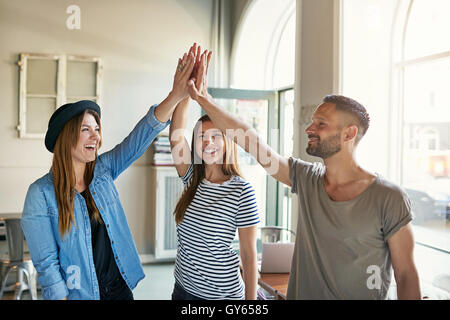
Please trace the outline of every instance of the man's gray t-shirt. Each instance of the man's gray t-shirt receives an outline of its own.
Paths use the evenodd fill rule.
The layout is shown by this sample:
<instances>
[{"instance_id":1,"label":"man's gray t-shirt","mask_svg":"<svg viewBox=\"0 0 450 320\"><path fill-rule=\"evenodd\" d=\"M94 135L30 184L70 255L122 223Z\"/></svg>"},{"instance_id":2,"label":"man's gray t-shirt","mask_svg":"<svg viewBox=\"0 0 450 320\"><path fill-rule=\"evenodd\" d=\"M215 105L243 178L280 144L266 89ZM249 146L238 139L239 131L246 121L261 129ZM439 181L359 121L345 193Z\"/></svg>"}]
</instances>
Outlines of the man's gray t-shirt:
<instances>
[{"instance_id":1,"label":"man's gray t-shirt","mask_svg":"<svg viewBox=\"0 0 450 320\"><path fill-rule=\"evenodd\" d=\"M336 202L330 199L323 185L325 166L320 163L310 163L297 159L289 158L290 180L292 184L292 192L298 194L299 212L296 241L287 294L287 299L386 299L391 279L391 262L387 240L402 227L412 220L409 198L401 188L377 175L375 181L362 193L352 200Z\"/></svg>"}]
</instances>

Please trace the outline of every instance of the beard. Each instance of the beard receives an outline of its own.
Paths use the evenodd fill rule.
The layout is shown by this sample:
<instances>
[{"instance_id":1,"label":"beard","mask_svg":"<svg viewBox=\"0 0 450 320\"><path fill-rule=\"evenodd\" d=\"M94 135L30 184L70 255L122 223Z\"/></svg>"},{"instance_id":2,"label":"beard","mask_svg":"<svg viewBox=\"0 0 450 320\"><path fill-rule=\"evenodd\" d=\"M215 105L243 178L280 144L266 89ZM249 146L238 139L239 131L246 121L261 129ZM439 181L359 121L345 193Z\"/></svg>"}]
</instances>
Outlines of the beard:
<instances>
[{"instance_id":1,"label":"beard","mask_svg":"<svg viewBox=\"0 0 450 320\"><path fill-rule=\"evenodd\" d=\"M319 157L325 159L330 157L337 153L341 150L340 137L340 132L335 135L327 138L321 141L319 136L312 135L308 135L308 139L309 138L313 137L318 139L314 147L313 144L309 144L307 148L306 147L306 152L310 155Z\"/></svg>"}]
</instances>

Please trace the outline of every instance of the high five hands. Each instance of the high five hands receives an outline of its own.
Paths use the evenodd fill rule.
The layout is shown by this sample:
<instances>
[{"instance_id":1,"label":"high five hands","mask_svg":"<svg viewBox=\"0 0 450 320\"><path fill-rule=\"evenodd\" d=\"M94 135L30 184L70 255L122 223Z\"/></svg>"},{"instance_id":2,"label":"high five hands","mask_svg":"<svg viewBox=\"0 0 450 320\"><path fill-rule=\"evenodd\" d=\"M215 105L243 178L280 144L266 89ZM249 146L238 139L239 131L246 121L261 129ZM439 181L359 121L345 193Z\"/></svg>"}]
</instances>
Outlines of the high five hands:
<instances>
[{"instance_id":1,"label":"high five hands","mask_svg":"<svg viewBox=\"0 0 450 320\"><path fill-rule=\"evenodd\" d=\"M201 49L195 42L188 52L184 54L182 58L178 59L178 65L174 77L172 89L167 98L163 100L155 110L155 116L157 120L164 123L171 119L174 111L179 104L184 105L189 104L189 96L196 100L203 96L208 97L206 86L206 81L209 63L212 53L206 50L201 55ZM193 88L189 88L189 83L193 82Z\"/></svg>"},{"instance_id":2,"label":"high five hands","mask_svg":"<svg viewBox=\"0 0 450 320\"><path fill-rule=\"evenodd\" d=\"M181 100L186 98L189 96L194 100L198 101L199 98L206 98L209 96L207 90L207 76L212 53L212 51L205 50L202 54L201 51L201 47L194 43L189 50L189 52L184 54L182 58L178 59L178 64L174 79L173 90L174 94L178 96Z\"/></svg>"},{"instance_id":3,"label":"high five hands","mask_svg":"<svg viewBox=\"0 0 450 320\"><path fill-rule=\"evenodd\" d=\"M196 63L193 76L188 82L188 91L191 98L197 101L200 98L208 98L209 96L207 89L207 76L210 62L212 54L212 51L205 50L200 56L197 56ZM200 53L200 46L198 51Z\"/></svg>"}]
</instances>

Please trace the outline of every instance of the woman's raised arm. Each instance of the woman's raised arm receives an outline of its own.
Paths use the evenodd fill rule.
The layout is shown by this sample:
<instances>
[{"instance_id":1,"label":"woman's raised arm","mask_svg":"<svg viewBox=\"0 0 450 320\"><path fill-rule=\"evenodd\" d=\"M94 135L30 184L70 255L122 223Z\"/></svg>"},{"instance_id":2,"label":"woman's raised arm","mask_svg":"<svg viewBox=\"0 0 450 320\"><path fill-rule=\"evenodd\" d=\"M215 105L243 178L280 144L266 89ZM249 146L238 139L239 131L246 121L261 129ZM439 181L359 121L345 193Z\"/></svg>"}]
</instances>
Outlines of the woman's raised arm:
<instances>
[{"instance_id":1,"label":"woman's raised arm","mask_svg":"<svg viewBox=\"0 0 450 320\"><path fill-rule=\"evenodd\" d=\"M177 106L173 114L170 126L169 133L169 137L173 160L177 171L179 176L182 177L185 175L191 163L191 158L190 149L187 141L184 134L186 126L187 120L187 111L189 107L190 100L189 96L180 102Z\"/></svg>"},{"instance_id":2,"label":"woman's raised arm","mask_svg":"<svg viewBox=\"0 0 450 320\"><path fill-rule=\"evenodd\" d=\"M188 96L178 103L172 117L169 134L169 137L172 155L176 169L180 177L183 177L186 173L191 163L191 152L187 141L184 134L185 132L187 120L187 112L191 98ZM187 57L194 57L195 64L191 71L190 77L194 78L198 77L198 72L205 72L206 76L208 70L204 70L199 68L201 61L201 47L194 43L187 54L184 54L183 58L178 61L178 70L185 68L184 66L188 67ZM186 85L187 87L187 80Z\"/></svg>"}]
</instances>

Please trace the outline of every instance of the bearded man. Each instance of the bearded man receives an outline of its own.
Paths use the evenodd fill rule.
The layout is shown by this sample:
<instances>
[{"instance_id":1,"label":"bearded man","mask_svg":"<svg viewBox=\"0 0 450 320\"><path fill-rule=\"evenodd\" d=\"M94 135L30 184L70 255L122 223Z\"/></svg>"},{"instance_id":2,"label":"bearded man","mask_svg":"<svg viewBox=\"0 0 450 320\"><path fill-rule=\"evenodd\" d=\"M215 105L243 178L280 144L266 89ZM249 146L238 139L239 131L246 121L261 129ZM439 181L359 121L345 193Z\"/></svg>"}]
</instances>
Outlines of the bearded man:
<instances>
[{"instance_id":1,"label":"bearded man","mask_svg":"<svg viewBox=\"0 0 450 320\"><path fill-rule=\"evenodd\" d=\"M397 287L397 298L402 299L421 299L419 279L413 257L414 241L410 223L412 219L410 201L403 189L379 175L368 171L359 166L355 159L356 148L369 127L370 119L366 109L357 101L341 95L327 95L314 112L311 125L305 130L309 140L306 153L322 158L324 162L309 162L280 155L264 142L253 128L219 106L208 93L204 75L200 74L199 86L190 81L190 96L197 101L213 122L222 132L233 135L232 139L253 156L272 177L291 187L291 192L298 194L299 214L295 246L287 294L287 299L386 299L392 276L393 269ZM245 132L245 137L239 137L239 132Z\"/></svg>"}]
</instances>

